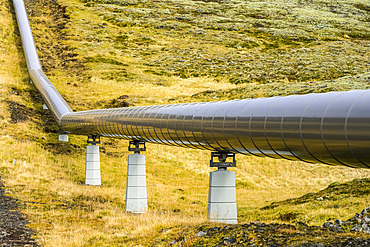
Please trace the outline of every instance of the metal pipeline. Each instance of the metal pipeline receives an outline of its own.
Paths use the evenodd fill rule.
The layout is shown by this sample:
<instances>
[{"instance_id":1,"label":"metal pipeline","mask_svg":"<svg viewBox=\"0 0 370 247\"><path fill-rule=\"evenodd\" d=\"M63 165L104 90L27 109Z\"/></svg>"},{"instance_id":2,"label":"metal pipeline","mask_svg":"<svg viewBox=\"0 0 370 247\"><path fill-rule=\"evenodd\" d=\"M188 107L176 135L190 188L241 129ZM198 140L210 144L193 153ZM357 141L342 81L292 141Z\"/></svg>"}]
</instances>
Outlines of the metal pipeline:
<instances>
[{"instance_id":1,"label":"metal pipeline","mask_svg":"<svg viewBox=\"0 0 370 247\"><path fill-rule=\"evenodd\" d=\"M69 106L43 72L39 59L29 23L25 7L23 0L13 0L13 2L16 13L19 30L22 38L22 43L25 56L30 77L32 81L40 93L51 112L54 118L60 126L61 123L61 117L66 114L72 112L71 108Z\"/></svg>"},{"instance_id":2,"label":"metal pipeline","mask_svg":"<svg viewBox=\"0 0 370 247\"><path fill-rule=\"evenodd\" d=\"M368 149L370 145L370 90L358 90L345 92L334 92L322 94L295 95L291 96L214 102L108 109L77 112L64 115L62 119L62 129L67 130L74 134L87 135L91 134L112 137L142 140L148 142L179 146L184 147L222 151L303 161L313 163L322 163L366 168L370 167L370 153Z\"/></svg>"},{"instance_id":3,"label":"metal pipeline","mask_svg":"<svg viewBox=\"0 0 370 247\"><path fill-rule=\"evenodd\" d=\"M41 93L53 115L62 129L72 134L83 135L93 135L138 140L155 143L185 147L237 153L260 156L334 165L342 165L359 168L370 168L370 153L368 149L370 145L370 90L360 90L319 94L295 95L291 96L214 102L151 106L108 109L73 112L54 87L42 72L27 19L26 13L22 0L13 0L15 4L30 76Z\"/></svg>"}]
</instances>

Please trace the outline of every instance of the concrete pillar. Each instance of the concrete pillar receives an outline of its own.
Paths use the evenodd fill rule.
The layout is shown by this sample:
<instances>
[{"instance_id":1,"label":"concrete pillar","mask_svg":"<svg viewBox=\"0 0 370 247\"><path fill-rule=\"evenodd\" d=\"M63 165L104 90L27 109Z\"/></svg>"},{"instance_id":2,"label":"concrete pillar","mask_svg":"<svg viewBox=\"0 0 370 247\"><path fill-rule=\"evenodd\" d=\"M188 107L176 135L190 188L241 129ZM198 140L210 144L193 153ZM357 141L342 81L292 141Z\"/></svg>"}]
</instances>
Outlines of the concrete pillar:
<instances>
[{"instance_id":1,"label":"concrete pillar","mask_svg":"<svg viewBox=\"0 0 370 247\"><path fill-rule=\"evenodd\" d=\"M231 171L227 171L226 168L218 168L220 169L217 171L210 172L209 193L208 213L207 216L208 220L214 222L232 224L237 224L237 213L236 198L235 177L235 173Z\"/></svg>"},{"instance_id":2,"label":"concrete pillar","mask_svg":"<svg viewBox=\"0 0 370 247\"><path fill-rule=\"evenodd\" d=\"M126 202L125 211L133 213L144 213L148 210L147 199L146 175L145 155L139 153L135 153L128 156L127 182L126 193Z\"/></svg>"},{"instance_id":3,"label":"concrete pillar","mask_svg":"<svg viewBox=\"0 0 370 247\"><path fill-rule=\"evenodd\" d=\"M85 185L101 185L100 161L100 160L99 147L99 146L93 144L86 147L86 161L85 180Z\"/></svg>"},{"instance_id":4,"label":"concrete pillar","mask_svg":"<svg viewBox=\"0 0 370 247\"><path fill-rule=\"evenodd\" d=\"M64 142L68 142L68 135L64 134L58 136L58 141Z\"/></svg>"}]
</instances>

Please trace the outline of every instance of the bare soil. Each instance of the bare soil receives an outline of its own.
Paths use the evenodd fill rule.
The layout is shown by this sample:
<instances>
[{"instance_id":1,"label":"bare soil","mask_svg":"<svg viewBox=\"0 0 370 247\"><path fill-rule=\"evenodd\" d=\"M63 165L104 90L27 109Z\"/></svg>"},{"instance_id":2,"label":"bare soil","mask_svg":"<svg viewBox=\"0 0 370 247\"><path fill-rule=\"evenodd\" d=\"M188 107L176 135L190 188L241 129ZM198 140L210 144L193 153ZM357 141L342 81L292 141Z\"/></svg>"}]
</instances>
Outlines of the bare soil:
<instances>
[{"instance_id":1,"label":"bare soil","mask_svg":"<svg viewBox=\"0 0 370 247\"><path fill-rule=\"evenodd\" d=\"M17 200L7 195L7 191L0 180L0 242L2 247L19 246L39 246L36 241L31 237L35 234L32 230L27 227L28 222L27 217L18 210Z\"/></svg>"}]
</instances>

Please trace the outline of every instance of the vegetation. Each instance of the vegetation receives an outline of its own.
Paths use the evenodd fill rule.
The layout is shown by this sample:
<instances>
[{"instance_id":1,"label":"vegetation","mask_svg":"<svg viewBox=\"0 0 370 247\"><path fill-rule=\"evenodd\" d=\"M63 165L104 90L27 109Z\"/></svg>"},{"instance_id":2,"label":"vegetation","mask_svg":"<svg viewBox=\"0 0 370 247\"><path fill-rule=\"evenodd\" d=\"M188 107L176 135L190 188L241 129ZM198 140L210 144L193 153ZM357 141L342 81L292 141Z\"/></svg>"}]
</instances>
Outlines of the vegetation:
<instances>
[{"instance_id":1,"label":"vegetation","mask_svg":"<svg viewBox=\"0 0 370 247\"><path fill-rule=\"evenodd\" d=\"M369 60L369 1L349 0L333 1L329 0L215 1L75 0L35 0L26 2L32 28L44 70L55 86L64 96L74 110L121 106L129 106L270 96L369 88L370 83ZM29 81L11 1L0 0L0 129L0 174L10 196L19 199L23 212L27 214L41 244L45 246L132 246L165 245L172 240L193 236L197 231L216 226L206 222L206 214L209 172L214 170L208 167L209 152L148 144L146 155L147 161L149 213L141 215L131 215L124 211L127 141L105 138L101 145L102 187L84 186L84 151L86 143L85 137L71 136L69 143L57 143L58 128L47 111L42 109L42 99ZM340 185L350 180L369 177L370 172L366 170L243 156L238 156L238 167L232 170L236 171L239 223L259 222L302 222L309 225L322 225L328 218L346 219L370 205L370 194L354 181L353 191L345 193ZM338 185L324 194L304 194L315 193L333 183Z\"/></svg>"}]
</instances>

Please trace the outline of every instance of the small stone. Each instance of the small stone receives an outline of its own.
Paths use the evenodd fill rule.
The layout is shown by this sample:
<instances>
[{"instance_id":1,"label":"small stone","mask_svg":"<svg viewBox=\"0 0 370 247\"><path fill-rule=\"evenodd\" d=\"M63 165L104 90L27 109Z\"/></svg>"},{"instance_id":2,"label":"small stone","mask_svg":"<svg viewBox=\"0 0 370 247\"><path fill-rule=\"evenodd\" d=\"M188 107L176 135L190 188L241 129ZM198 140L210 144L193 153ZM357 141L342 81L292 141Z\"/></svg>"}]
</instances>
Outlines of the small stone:
<instances>
[{"instance_id":1,"label":"small stone","mask_svg":"<svg viewBox=\"0 0 370 247\"><path fill-rule=\"evenodd\" d=\"M341 226L339 225L334 225L333 223L329 222L325 222L322 227L325 228L326 228L333 232L342 232L343 230Z\"/></svg>"},{"instance_id":2,"label":"small stone","mask_svg":"<svg viewBox=\"0 0 370 247\"><path fill-rule=\"evenodd\" d=\"M203 237L201 236L207 235L207 233L202 231L198 232L196 235L199 237Z\"/></svg>"},{"instance_id":3,"label":"small stone","mask_svg":"<svg viewBox=\"0 0 370 247\"><path fill-rule=\"evenodd\" d=\"M354 232L359 232L361 230L361 226L357 224L349 231Z\"/></svg>"},{"instance_id":4,"label":"small stone","mask_svg":"<svg viewBox=\"0 0 370 247\"><path fill-rule=\"evenodd\" d=\"M223 244L225 245L229 245L237 242L235 238L233 238L225 237L223 240Z\"/></svg>"},{"instance_id":5,"label":"small stone","mask_svg":"<svg viewBox=\"0 0 370 247\"><path fill-rule=\"evenodd\" d=\"M343 223L343 221L339 219L338 219L334 221L334 224L337 226L341 226Z\"/></svg>"},{"instance_id":6,"label":"small stone","mask_svg":"<svg viewBox=\"0 0 370 247\"><path fill-rule=\"evenodd\" d=\"M370 227L365 223L363 223L362 228L362 232L367 233L365 234L370 234Z\"/></svg>"},{"instance_id":7,"label":"small stone","mask_svg":"<svg viewBox=\"0 0 370 247\"><path fill-rule=\"evenodd\" d=\"M318 243L316 244L312 244L308 247L324 247L326 246L322 243Z\"/></svg>"},{"instance_id":8,"label":"small stone","mask_svg":"<svg viewBox=\"0 0 370 247\"><path fill-rule=\"evenodd\" d=\"M328 228L334 224L330 222L326 222L322 225L324 228Z\"/></svg>"},{"instance_id":9,"label":"small stone","mask_svg":"<svg viewBox=\"0 0 370 247\"><path fill-rule=\"evenodd\" d=\"M369 216L365 216L361 221L361 223L370 223L370 217Z\"/></svg>"},{"instance_id":10,"label":"small stone","mask_svg":"<svg viewBox=\"0 0 370 247\"><path fill-rule=\"evenodd\" d=\"M168 244L173 245L177 243L177 241L175 240L172 241Z\"/></svg>"},{"instance_id":11,"label":"small stone","mask_svg":"<svg viewBox=\"0 0 370 247\"><path fill-rule=\"evenodd\" d=\"M350 231L355 232L361 232L365 233L370 234L370 227L365 223L361 225L360 224L356 224Z\"/></svg>"}]
</instances>

